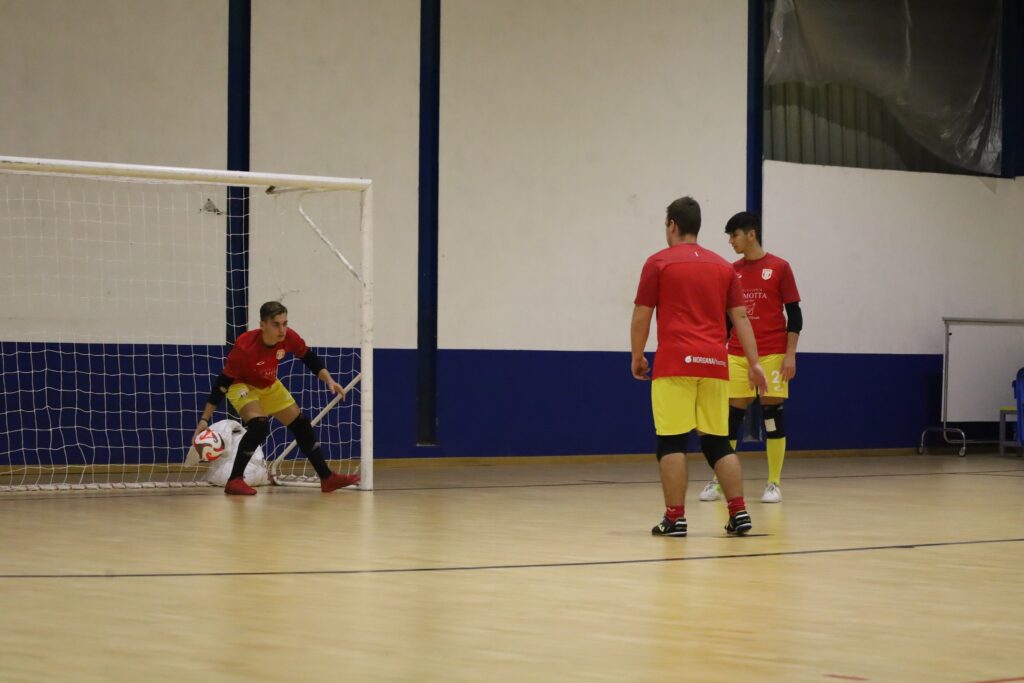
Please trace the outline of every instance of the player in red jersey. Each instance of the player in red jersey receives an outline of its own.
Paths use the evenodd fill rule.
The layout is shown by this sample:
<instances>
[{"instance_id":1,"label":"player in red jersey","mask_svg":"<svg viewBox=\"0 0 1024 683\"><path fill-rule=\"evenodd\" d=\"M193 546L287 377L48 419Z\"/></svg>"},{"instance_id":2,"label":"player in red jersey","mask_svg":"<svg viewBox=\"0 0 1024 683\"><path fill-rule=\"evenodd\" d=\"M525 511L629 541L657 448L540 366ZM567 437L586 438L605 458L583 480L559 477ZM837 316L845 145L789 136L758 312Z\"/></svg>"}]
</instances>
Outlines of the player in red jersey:
<instances>
[{"instance_id":1,"label":"player in red jersey","mask_svg":"<svg viewBox=\"0 0 1024 683\"><path fill-rule=\"evenodd\" d=\"M253 454L269 434L269 417L274 417L291 431L304 455L308 458L321 480L321 491L328 492L359 482L359 475L339 475L329 470L309 419L303 414L292 396L277 378L278 363L289 353L296 355L333 393L345 395L344 388L334 380L319 358L288 325L287 310L283 304L273 301L264 303L260 309L260 328L248 331L239 336L227 357L223 371L216 380L197 426L195 435L207 428L215 410L226 395L246 426L246 432L240 442L225 493L235 495L254 495L257 491L244 481L244 471Z\"/></svg>"},{"instance_id":2,"label":"player in red jersey","mask_svg":"<svg viewBox=\"0 0 1024 683\"><path fill-rule=\"evenodd\" d=\"M663 520L651 530L655 536L686 536L685 500L687 481L686 443L688 434L696 428L700 436L701 449L725 490L729 512L728 533L742 535L752 528L743 497L741 464L728 442L728 367L726 349L726 314L732 321L749 361L748 382L763 389L766 383L736 274L726 260L696 244L701 222L700 206L691 197L682 197L667 206L665 226L668 248L651 256L643 266L631 324L632 375L639 380L650 380L648 362L643 354L655 310L658 316L658 342L652 382L652 406L658 443L657 455L666 508Z\"/></svg>"},{"instance_id":3,"label":"player in red jersey","mask_svg":"<svg viewBox=\"0 0 1024 683\"><path fill-rule=\"evenodd\" d=\"M781 503L781 474L786 446L786 436L783 404L788 397L788 383L796 374L796 350L802 326L802 313L799 305L800 297L792 270L788 262L764 250L760 243L761 220L757 214L740 211L729 220L725 229L734 250L744 257L733 264L742 285L748 316L753 327L762 365L769 379L767 390L760 393L765 428L768 465L768 479L761 501L765 503ZM747 407L752 403L756 395L744 382L746 362L739 339L734 333L729 340L730 389L729 437L735 447ZM720 496L716 481L711 481L701 493L700 500L715 500Z\"/></svg>"}]
</instances>

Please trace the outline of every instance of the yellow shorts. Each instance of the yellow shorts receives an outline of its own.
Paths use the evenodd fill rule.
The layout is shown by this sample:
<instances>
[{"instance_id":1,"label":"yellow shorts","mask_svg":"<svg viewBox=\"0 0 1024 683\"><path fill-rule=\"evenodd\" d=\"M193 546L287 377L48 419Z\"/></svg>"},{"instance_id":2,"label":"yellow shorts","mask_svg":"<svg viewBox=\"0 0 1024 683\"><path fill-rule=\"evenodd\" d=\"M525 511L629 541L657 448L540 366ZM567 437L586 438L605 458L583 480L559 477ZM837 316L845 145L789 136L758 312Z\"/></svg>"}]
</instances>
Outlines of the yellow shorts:
<instances>
[{"instance_id":1,"label":"yellow shorts","mask_svg":"<svg viewBox=\"0 0 1024 683\"><path fill-rule=\"evenodd\" d=\"M296 403L293 397L278 379L270 387L262 389L243 383L234 383L229 388L227 396L235 410L240 413L243 407L252 403L258 401L265 414L272 415Z\"/></svg>"},{"instance_id":2,"label":"yellow shorts","mask_svg":"<svg viewBox=\"0 0 1024 683\"><path fill-rule=\"evenodd\" d=\"M754 398L757 394L756 389L750 387L747 374L748 370L748 362L745 356L729 355L729 398ZM766 374L768 382L768 390L765 396L769 397L788 398L788 382L782 378L782 365L784 358L784 354L771 354L759 357L759 361Z\"/></svg>"},{"instance_id":3,"label":"yellow shorts","mask_svg":"<svg viewBox=\"0 0 1024 683\"><path fill-rule=\"evenodd\" d=\"M656 434L662 436L685 434L696 428L701 433L724 436L728 434L728 381L721 379L694 377L662 377L652 381L652 404Z\"/></svg>"}]
</instances>

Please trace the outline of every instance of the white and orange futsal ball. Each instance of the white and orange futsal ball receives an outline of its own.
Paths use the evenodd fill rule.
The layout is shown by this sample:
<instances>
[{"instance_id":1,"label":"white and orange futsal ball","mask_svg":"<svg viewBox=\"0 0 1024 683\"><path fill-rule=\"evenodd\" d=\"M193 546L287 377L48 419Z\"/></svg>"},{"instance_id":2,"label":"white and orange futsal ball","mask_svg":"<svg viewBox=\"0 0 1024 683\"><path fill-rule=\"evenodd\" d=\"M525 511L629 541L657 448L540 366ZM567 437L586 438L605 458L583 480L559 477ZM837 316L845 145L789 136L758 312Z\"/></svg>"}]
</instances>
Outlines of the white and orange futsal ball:
<instances>
[{"instance_id":1,"label":"white and orange futsal ball","mask_svg":"<svg viewBox=\"0 0 1024 683\"><path fill-rule=\"evenodd\" d=\"M208 428L196 436L193 443L201 461L206 462L213 462L220 458L225 452L225 444L223 439L220 434Z\"/></svg>"}]
</instances>

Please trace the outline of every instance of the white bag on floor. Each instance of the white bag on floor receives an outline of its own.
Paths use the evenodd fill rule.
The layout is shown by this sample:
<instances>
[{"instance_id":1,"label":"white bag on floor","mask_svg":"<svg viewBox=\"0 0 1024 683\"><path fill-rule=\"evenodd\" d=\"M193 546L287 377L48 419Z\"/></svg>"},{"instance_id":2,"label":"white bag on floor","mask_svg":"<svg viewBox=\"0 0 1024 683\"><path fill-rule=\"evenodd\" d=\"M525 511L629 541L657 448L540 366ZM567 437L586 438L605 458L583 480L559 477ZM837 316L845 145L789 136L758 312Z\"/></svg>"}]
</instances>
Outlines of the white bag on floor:
<instances>
[{"instance_id":1,"label":"white bag on floor","mask_svg":"<svg viewBox=\"0 0 1024 683\"><path fill-rule=\"evenodd\" d=\"M239 444L246 431L241 424L233 420L222 420L208 426L221 436L225 444L225 452L220 458L210 463L205 479L210 483L219 486L225 486L230 476ZM261 448L257 448L246 468L243 476L246 483L253 486L269 485L268 467Z\"/></svg>"}]
</instances>

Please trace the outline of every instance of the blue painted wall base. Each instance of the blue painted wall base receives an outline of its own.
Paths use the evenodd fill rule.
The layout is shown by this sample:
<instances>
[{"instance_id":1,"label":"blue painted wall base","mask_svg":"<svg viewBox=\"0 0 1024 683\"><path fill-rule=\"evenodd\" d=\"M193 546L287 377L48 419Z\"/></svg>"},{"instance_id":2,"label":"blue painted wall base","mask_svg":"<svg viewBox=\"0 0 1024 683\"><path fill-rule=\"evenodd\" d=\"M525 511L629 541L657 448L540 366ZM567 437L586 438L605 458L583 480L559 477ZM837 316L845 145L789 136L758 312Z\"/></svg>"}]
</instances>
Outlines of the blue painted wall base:
<instances>
[{"instance_id":1,"label":"blue painted wall base","mask_svg":"<svg viewBox=\"0 0 1024 683\"><path fill-rule=\"evenodd\" d=\"M375 367L375 441L377 458L651 453L655 450L648 384L631 378L627 352L604 352L441 350L438 355L438 445L417 446L417 350L377 349ZM34 462L52 457L57 463L108 462L111 453L151 462L152 449L183 448L225 353L221 347L206 346L0 343L0 349L3 406L0 412L0 455L19 460L28 452ZM792 450L900 448L916 446L922 428L938 423L942 359L937 355L806 354L798 356L798 372L787 407L788 446ZM286 385L315 381L299 363L289 362ZM330 368L339 378L351 374L355 368Z\"/></svg>"},{"instance_id":2,"label":"blue painted wall base","mask_svg":"<svg viewBox=\"0 0 1024 683\"><path fill-rule=\"evenodd\" d=\"M633 380L630 374L627 352L576 352L444 350L439 351L439 387L438 446L418 448L415 443L415 351L384 349L377 351L377 412L375 433L377 457L477 456L642 453L655 451L648 384ZM798 375L792 385L787 410L788 447L793 450L908 448L916 445L923 428L939 421L942 355L826 354L806 353L798 355Z\"/></svg>"}]
</instances>

